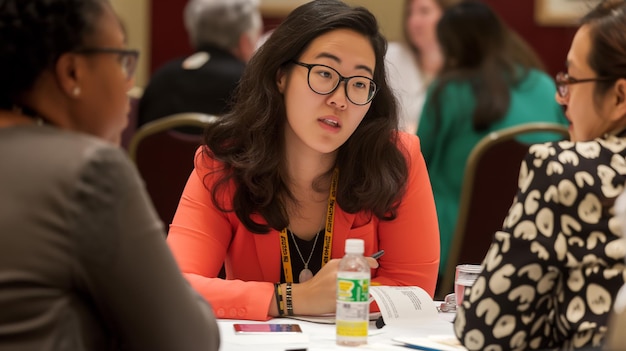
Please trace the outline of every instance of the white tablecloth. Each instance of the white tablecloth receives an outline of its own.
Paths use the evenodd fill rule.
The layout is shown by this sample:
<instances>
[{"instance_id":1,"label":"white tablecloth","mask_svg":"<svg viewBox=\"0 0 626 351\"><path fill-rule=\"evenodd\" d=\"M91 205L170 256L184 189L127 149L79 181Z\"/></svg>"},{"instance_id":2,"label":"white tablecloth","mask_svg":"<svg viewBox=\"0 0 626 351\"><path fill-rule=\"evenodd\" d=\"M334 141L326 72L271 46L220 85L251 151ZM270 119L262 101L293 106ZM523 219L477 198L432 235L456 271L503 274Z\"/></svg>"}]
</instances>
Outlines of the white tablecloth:
<instances>
[{"instance_id":1,"label":"white tablecloth","mask_svg":"<svg viewBox=\"0 0 626 351\"><path fill-rule=\"evenodd\" d=\"M321 324L285 318L272 319L269 323L295 323L299 324L304 332L299 335L290 334L254 335L236 335L232 324L239 323L267 323L269 322L261 322L234 320L218 320L222 342L221 351L234 351L245 350L262 351L305 350L309 351L326 350L352 350L356 348L337 346L335 340L335 324ZM420 336L424 337L437 336L454 339L453 326L451 322L454 317L454 313L439 313L438 319L424 323L400 327L394 326L393 328L386 326L381 329L377 329L372 321L370 325L368 344L359 347L356 349L377 350L407 350L407 348L392 340L395 337L407 337Z\"/></svg>"}]
</instances>

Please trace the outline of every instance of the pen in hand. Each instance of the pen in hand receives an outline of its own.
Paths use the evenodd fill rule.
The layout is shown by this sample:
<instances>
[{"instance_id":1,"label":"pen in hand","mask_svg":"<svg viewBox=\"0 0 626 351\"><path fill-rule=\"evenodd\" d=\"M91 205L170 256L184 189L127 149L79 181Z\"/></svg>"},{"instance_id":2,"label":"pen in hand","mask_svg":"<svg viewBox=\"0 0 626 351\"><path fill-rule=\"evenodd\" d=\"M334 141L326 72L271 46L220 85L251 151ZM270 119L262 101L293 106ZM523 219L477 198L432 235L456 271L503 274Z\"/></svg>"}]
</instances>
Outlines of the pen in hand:
<instances>
[{"instance_id":1,"label":"pen in hand","mask_svg":"<svg viewBox=\"0 0 626 351\"><path fill-rule=\"evenodd\" d=\"M375 323L376 328L379 329L383 328L385 325L382 315L378 317ZM381 250L371 255L372 258L377 259L379 258L385 253L384 250ZM372 297L370 297L370 303L375 299Z\"/></svg>"},{"instance_id":2,"label":"pen in hand","mask_svg":"<svg viewBox=\"0 0 626 351\"><path fill-rule=\"evenodd\" d=\"M384 250L381 250L375 253L370 256L371 257L375 259L377 259L381 257L385 252Z\"/></svg>"},{"instance_id":3,"label":"pen in hand","mask_svg":"<svg viewBox=\"0 0 626 351\"><path fill-rule=\"evenodd\" d=\"M379 250L381 251L376 252L369 257L376 259L377 259L381 257L385 252L384 250ZM371 295L369 301L370 303L374 301L374 299ZM373 282L372 281L372 285L378 285L377 283ZM377 324L377 328L379 328L379 329L383 327L381 326L380 328ZM380 318L382 322L382 317L380 317ZM378 324L378 321L377 322Z\"/></svg>"},{"instance_id":4,"label":"pen in hand","mask_svg":"<svg viewBox=\"0 0 626 351\"><path fill-rule=\"evenodd\" d=\"M376 321L375 324L376 328L379 329L383 328L385 325L384 321L382 316L379 316ZM371 255L372 258L377 259L381 257L385 252L384 250L381 250ZM372 296L370 299L370 303L374 300Z\"/></svg>"}]
</instances>

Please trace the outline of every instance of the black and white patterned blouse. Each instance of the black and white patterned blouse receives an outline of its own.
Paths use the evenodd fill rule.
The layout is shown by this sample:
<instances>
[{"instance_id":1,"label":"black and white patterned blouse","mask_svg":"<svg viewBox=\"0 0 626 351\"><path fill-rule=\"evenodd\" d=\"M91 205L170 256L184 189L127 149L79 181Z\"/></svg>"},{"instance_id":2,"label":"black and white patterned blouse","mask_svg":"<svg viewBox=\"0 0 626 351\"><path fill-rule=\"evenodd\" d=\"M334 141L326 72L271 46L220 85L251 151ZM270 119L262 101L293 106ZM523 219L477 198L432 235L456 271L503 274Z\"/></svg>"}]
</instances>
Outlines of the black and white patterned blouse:
<instances>
[{"instance_id":1,"label":"black and white patterned blouse","mask_svg":"<svg viewBox=\"0 0 626 351\"><path fill-rule=\"evenodd\" d=\"M622 135L600 138L586 142L562 142L533 145L521 166L517 194L500 231L495 234L492 244L483 262L483 271L473 287L465 291L464 301L458 311L454 326L457 337L470 350L573 349L599 347L605 334L608 316L619 288L624 284L626 273L624 262L626 246L622 238L622 226L613 209L616 197L623 191L626 178L626 137Z\"/></svg>"}]
</instances>

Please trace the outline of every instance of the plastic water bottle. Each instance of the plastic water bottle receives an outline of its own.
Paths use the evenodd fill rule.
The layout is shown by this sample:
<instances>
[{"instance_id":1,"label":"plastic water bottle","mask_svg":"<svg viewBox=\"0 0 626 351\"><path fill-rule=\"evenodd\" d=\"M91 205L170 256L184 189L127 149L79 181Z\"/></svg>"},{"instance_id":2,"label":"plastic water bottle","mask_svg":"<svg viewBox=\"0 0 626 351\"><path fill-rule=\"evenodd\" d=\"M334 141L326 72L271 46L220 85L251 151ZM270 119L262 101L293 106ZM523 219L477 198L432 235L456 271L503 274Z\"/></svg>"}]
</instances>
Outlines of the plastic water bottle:
<instances>
[{"instance_id":1,"label":"plastic water bottle","mask_svg":"<svg viewBox=\"0 0 626 351\"><path fill-rule=\"evenodd\" d=\"M367 343L369 316L369 289L371 276L370 267L363 255L364 251L364 241L361 239L347 239L345 245L345 255L339 263L337 278L336 334L336 341L338 345L349 346L357 346Z\"/></svg>"}]
</instances>

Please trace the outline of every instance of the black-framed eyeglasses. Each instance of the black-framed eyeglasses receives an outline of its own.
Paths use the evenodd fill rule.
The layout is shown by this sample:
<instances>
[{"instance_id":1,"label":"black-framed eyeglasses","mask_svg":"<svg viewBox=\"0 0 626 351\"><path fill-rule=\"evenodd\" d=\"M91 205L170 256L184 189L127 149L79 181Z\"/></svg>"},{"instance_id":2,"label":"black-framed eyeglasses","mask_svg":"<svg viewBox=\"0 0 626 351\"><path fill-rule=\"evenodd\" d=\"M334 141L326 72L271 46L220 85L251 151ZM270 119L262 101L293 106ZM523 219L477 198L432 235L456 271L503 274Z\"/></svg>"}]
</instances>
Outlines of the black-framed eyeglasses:
<instances>
[{"instance_id":1,"label":"black-framed eyeglasses","mask_svg":"<svg viewBox=\"0 0 626 351\"><path fill-rule=\"evenodd\" d=\"M365 105L372 101L377 91L377 84L371 79L364 76L358 76L344 77L338 71L331 67L320 64L308 64L296 61L290 61L293 63L308 69L307 81L310 88L313 92L322 95L327 95L332 93L337 89L341 82L345 82L345 91L347 99L355 105Z\"/></svg>"},{"instance_id":2,"label":"black-framed eyeglasses","mask_svg":"<svg viewBox=\"0 0 626 351\"><path fill-rule=\"evenodd\" d=\"M556 75L555 80L556 84L558 93L561 98L566 98L569 94L569 85L574 84L590 82L607 81L615 80L618 78L612 77L599 77L591 78L579 79L572 77L568 74L563 72L560 72Z\"/></svg>"},{"instance_id":3,"label":"black-framed eyeglasses","mask_svg":"<svg viewBox=\"0 0 626 351\"><path fill-rule=\"evenodd\" d=\"M110 48L87 47L74 50L73 52L79 54L91 55L92 54L115 54L119 55L119 61L126 76L129 81L132 78L135 72L137 65L139 55L139 51L132 49Z\"/></svg>"}]
</instances>

